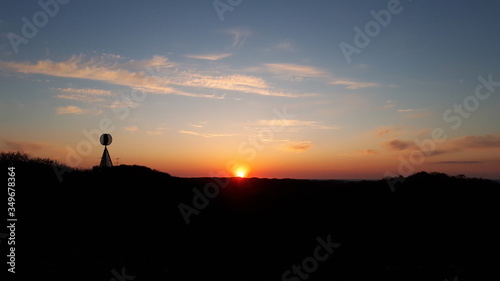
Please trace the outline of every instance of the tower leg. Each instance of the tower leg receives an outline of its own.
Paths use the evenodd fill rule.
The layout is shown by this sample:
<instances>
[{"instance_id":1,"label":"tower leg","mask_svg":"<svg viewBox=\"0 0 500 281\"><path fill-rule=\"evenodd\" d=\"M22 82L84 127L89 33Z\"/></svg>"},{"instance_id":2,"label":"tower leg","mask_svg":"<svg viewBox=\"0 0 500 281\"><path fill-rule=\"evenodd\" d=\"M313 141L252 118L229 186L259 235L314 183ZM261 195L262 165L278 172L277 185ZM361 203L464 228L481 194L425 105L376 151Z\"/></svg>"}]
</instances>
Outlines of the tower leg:
<instances>
[{"instance_id":1,"label":"tower leg","mask_svg":"<svg viewBox=\"0 0 500 281\"><path fill-rule=\"evenodd\" d=\"M109 153L107 149L107 147L106 145L101 159L100 166L100 168L109 168L113 166Z\"/></svg>"}]
</instances>

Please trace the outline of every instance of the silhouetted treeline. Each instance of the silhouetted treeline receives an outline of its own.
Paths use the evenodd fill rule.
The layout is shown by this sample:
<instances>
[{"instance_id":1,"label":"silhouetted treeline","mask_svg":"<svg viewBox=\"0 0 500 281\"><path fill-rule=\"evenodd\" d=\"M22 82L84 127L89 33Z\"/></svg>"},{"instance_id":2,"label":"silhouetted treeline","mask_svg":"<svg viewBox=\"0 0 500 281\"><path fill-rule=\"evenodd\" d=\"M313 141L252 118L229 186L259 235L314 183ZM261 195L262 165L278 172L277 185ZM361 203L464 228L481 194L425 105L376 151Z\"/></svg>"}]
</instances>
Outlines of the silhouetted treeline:
<instances>
[{"instance_id":1,"label":"silhouetted treeline","mask_svg":"<svg viewBox=\"0 0 500 281\"><path fill-rule=\"evenodd\" d=\"M237 178L225 179L203 178L179 178L144 167L124 165L102 170L73 169L60 183L53 175L53 162L25 156L1 153L0 160L1 166L16 165L17 189L19 266L18 271L31 281L35 277L50 280L112 280L111 270L121 271L122 267L137 280L283 280L283 273L314 255L318 237L325 239L330 235L333 242L341 244L325 261L319 262L316 270L307 276L307 280L454 280L500 280L499 264L500 232L496 226L500 209L500 184L489 180L422 172L405 178L391 190L386 181L358 181ZM207 184L224 185L217 196L210 198L203 208L196 208L193 200L196 194L204 194ZM189 216L189 225L179 210L180 203L195 208L198 212ZM305 280L297 275L291 274L289 280Z\"/></svg>"}]
</instances>

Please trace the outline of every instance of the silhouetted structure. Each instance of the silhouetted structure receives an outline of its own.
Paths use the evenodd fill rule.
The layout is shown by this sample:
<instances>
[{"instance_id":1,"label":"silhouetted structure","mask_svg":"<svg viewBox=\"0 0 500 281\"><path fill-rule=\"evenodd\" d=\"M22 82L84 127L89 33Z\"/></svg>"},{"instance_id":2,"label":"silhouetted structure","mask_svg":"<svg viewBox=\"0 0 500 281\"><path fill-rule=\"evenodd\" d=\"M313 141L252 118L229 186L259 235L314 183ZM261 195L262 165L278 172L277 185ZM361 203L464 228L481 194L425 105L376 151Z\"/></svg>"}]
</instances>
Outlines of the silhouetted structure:
<instances>
[{"instance_id":1,"label":"silhouetted structure","mask_svg":"<svg viewBox=\"0 0 500 281\"><path fill-rule=\"evenodd\" d=\"M110 134L102 134L100 138L100 143L105 146L105 147L101 160L100 164L100 168L108 168L113 166L111 159L111 158L107 149L107 145L110 145L112 141L112 138Z\"/></svg>"}]
</instances>

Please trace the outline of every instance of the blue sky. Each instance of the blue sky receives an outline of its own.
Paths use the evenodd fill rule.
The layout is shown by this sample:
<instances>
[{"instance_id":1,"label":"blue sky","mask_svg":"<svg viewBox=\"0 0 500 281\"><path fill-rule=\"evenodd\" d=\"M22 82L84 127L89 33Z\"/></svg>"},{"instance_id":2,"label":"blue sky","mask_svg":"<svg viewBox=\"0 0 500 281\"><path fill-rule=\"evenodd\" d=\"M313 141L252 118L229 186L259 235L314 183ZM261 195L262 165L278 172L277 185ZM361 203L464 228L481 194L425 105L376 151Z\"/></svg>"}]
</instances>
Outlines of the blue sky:
<instances>
[{"instance_id":1,"label":"blue sky","mask_svg":"<svg viewBox=\"0 0 500 281\"><path fill-rule=\"evenodd\" d=\"M146 165L182 176L205 176L211 171L224 171L232 175L227 163L237 161L253 176L316 178L381 178L387 172L398 173L402 157L407 159L416 150L415 140L432 139L430 132L436 128L444 129L448 138L416 164L412 164L414 171L433 170L495 178L498 173L500 138L497 124L500 101L497 89L463 120L458 129L450 128L456 121L444 120L443 113L475 93L479 76L500 82L498 47L500 43L498 11L500 3L489 1L182 1L41 1L51 7L48 13L35 1L9 1L0 9L0 117L4 120L0 128L0 150L22 149L37 156L50 157L71 165L89 167L97 163L103 148L93 144L89 153L78 153L81 161L70 161L69 152L86 139L81 130L98 129L100 121L106 118L112 121L115 142L110 147L111 156L121 158L121 163ZM355 26L363 30L375 20L371 12L391 15L385 26L376 23L379 29L366 45L347 59L339 45L345 43L355 47ZM14 35L25 38L23 16L32 24L38 20L39 26L22 44L12 39ZM256 138L257 144L248 145L248 137ZM231 7L226 11L217 13L216 7ZM286 110L285 118L275 115Z\"/></svg>"}]
</instances>

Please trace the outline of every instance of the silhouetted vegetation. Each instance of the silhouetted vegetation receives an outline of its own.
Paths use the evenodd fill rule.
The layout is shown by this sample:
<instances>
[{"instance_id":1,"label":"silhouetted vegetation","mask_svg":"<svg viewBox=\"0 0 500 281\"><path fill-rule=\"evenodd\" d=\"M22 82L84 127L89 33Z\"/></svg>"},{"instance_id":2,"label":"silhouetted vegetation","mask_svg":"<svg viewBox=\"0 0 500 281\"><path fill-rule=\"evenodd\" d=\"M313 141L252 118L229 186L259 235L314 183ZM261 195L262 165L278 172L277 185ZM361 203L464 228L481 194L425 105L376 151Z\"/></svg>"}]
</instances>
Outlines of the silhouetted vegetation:
<instances>
[{"instance_id":1,"label":"silhouetted vegetation","mask_svg":"<svg viewBox=\"0 0 500 281\"><path fill-rule=\"evenodd\" d=\"M47 169L54 165L60 167L64 167L69 170L75 170L71 168L54 160L47 158L43 158L35 157L29 154L22 151L11 151L7 152L0 152L0 163L5 166L12 166L25 167L36 170L37 168L42 169Z\"/></svg>"},{"instance_id":2,"label":"silhouetted vegetation","mask_svg":"<svg viewBox=\"0 0 500 281\"><path fill-rule=\"evenodd\" d=\"M77 170L67 174L62 182L36 171L54 173L51 160L34 158L23 153L1 153L0 157L2 165L16 165L17 189L19 265L26 276L52 280L109 280L114 277L109 271L126 267L126 273L137 277L133 280L281 280L284 272L313 254L317 237L332 236L332 240L342 245L309 276L308 280L452 280L500 280L499 264L500 232L496 226L500 209L500 184L489 180L422 172L408 177L396 185L392 193L385 180L369 181L310 180L241 178L222 179L204 178L179 178L141 166L118 166L105 171ZM190 216L190 224L186 225L178 204L193 205L194 189L203 193L206 184L228 183L198 214Z\"/></svg>"}]
</instances>

